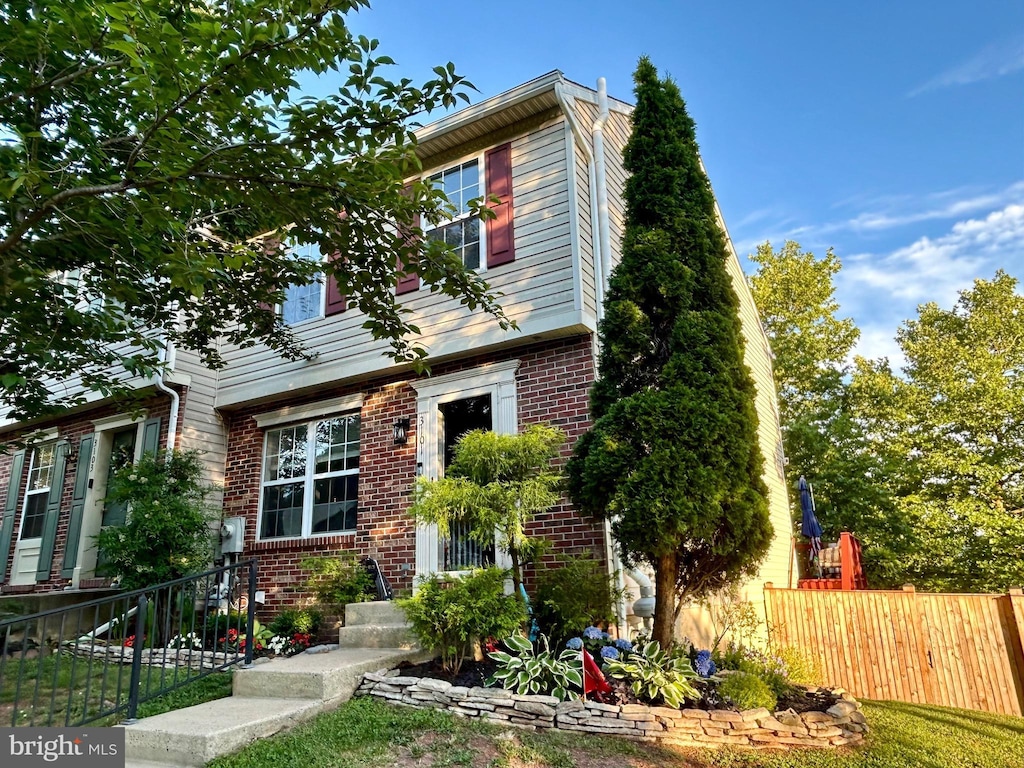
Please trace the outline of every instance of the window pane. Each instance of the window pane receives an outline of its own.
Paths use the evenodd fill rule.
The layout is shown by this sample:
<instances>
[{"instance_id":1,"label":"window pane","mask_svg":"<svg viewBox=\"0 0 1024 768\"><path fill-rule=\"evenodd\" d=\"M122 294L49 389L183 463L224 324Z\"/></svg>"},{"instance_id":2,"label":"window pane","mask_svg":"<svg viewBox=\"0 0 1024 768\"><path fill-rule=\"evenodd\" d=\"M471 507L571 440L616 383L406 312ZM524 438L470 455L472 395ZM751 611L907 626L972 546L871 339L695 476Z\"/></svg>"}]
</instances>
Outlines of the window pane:
<instances>
[{"instance_id":1,"label":"window pane","mask_svg":"<svg viewBox=\"0 0 1024 768\"><path fill-rule=\"evenodd\" d=\"M465 164L462 168L462 181L464 200L467 202L479 196L479 180L478 165L476 161Z\"/></svg>"},{"instance_id":2,"label":"window pane","mask_svg":"<svg viewBox=\"0 0 1024 768\"><path fill-rule=\"evenodd\" d=\"M356 497L358 486L358 477L353 475L345 477L324 478L316 481L314 485L314 500L312 526L313 533L323 533L350 530L354 528L355 518Z\"/></svg>"},{"instance_id":3,"label":"window pane","mask_svg":"<svg viewBox=\"0 0 1024 768\"><path fill-rule=\"evenodd\" d=\"M304 483L293 483L264 488L262 527L261 525L261 538L288 537L301 536L304 489Z\"/></svg>"},{"instance_id":4,"label":"window pane","mask_svg":"<svg viewBox=\"0 0 1024 768\"><path fill-rule=\"evenodd\" d=\"M264 480L274 480L278 479L278 471L280 447L280 431L275 431L268 432L266 443L266 453L264 461Z\"/></svg>"},{"instance_id":5,"label":"window pane","mask_svg":"<svg viewBox=\"0 0 1024 768\"><path fill-rule=\"evenodd\" d=\"M445 235L445 242L452 247L458 252L462 246L464 241L463 236L463 222L457 222L445 227L444 231Z\"/></svg>"},{"instance_id":6,"label":"window pane","mask_svg":"<svg viewBox=\"0 0 1024 768\"><path fill-rule=\"evenodd\" d=\"M475 243L465 247L463 254L463 262L468 269L478 269L480 265L479 243Z\"/></svg>"},{"instance_id":7,"label":"window pane","mask_svg":"<svg viewBox=\"0 0 1024 768\"><path fill-rule=\"evenodd\" d=\"M25 515L22 527L21 537L23 540L28 539L40 538L42 534L48 497L48 493L42 491L27 495Z\"/></svg>"},{"instance_id":8,"label":"window pane","mask_svg":"<svg viewBox=\"0 0 1024 768\"><path fill-rule=\"evenodd\" d=\"M284 301L282 307L282 319L284 323L289 325L321 316L321 297L322 287L319 277L318 280L307 285L290 285L286 288Z\"/></svg>"}]
</instances>

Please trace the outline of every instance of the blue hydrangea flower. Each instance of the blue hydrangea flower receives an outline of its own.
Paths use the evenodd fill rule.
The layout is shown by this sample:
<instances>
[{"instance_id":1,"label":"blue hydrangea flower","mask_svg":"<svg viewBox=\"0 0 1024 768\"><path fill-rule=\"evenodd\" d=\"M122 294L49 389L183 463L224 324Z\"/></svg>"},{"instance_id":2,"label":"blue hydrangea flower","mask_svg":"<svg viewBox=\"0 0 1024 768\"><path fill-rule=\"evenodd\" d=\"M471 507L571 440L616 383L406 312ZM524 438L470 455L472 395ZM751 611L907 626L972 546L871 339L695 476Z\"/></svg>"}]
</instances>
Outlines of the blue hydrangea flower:
<instances>
[{"instance_id":1,"label":"blue hydrangea flower","mask_svg":"<svg viewBox=\"0 0 1024 768\"><path fill-rule=\"evenodd\" d=\"M600 640L604 639L606 633L594 626L590 626L583 630L583 638L589 640Z\"/></svg>"},{"instance_id":2,"label":"blue hydrangea flower","mask_svg":"<svg viewBox=\"0 0 1024 768\"><path fill-rule=\"evenodd\" d=\"M577 651L583 648L583 644L582 640L578 637L570 638L566 643L566 647L571 650Z\"/></svg>"},{"instance_id":3,"label":"blue hydrangea flower","mask_svg":"<svg viewBox=\"0 0 1024 768\"><path fill-rule=\"evenodd\" d=\"M717 668L711 657L710 651L706 650L701 650L697 655L693 666L695 671L701 676L706 678L716 674Z\"/></svg>"},{"instance_id":4,"label":"blue hydrangea flower","mask_svg":"<svg viewBox=\"0 0 1024 768\"><path fill-rule=\"evenodd\" d=\"M600 654L603 659L614 660L619 659L619 652L613 646L607 646L601 649Z\"/></svg>"},{"instance_id":5,"label":"blue hydrangea flower","mask_svg":"<svg viewBox=\"0 0 1024 768\"><path fill-rule=\"evenodd\" d=\"M622 652L632 652L633 648L633 644L629 640L625 639L617 639L614 644L617 649Z\"/></svg>"}]
</instances>

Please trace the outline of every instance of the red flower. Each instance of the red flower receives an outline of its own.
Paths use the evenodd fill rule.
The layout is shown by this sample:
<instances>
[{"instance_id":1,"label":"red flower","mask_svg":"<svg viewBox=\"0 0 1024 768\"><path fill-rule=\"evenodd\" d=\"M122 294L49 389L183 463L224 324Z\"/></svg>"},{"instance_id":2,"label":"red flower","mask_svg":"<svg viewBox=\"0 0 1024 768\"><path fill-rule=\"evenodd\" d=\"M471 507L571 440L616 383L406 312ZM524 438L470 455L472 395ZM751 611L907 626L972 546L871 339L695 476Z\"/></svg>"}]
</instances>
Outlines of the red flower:
<instances>
[{"instance_id":1,"label":"red flower","mask_svg":"<svg viewBox=\"0 0 1024 768\"><path fill-rule=\"evenodd\" d=\"M135 635L132 635L125 638L124 643L123 643L125 647L133 647L135 640Z\"/></svg>"},{"instance_id":2,"label":"red flower","mask_svg":"<svg viewBox=\"0 0 1024 768\"><path fill-rule=\"evenodd\" d=\"M228 629L227 635L229 642L233 642L237 639L238 635L238 631L234 628Z\"/></svg>"}]
</instances>

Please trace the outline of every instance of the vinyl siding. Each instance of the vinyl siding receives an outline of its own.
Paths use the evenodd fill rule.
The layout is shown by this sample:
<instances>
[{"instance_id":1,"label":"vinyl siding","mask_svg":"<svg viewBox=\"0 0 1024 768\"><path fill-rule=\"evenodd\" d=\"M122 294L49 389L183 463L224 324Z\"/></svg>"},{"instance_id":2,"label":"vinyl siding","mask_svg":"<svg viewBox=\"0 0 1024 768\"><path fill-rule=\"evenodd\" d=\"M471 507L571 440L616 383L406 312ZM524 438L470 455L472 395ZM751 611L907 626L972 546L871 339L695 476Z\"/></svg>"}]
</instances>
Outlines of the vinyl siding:
<instances>
[{"instance_id":1,"label":"vinyl siding","mask_svg":"<svg viewBox=\"0 0 1024 768\"><path fill-rule=\"evenodd\" d=\"M564 118L558 117L511 141L516 261L483 273L494 290L504 293L501 303L506 313L519 324L521 331L502 332L490 316L461 307L458 301L424 289L402 296L402 304L412 310L410 321L422 330L418 340L434 358L463 353L467 350L575 327L580 317L574 306L574 282L570 223L571 205ZM339 315L309 321L293 328L300 340L319 355L314 361L288 361L280 359L260 344L246 349L227 347L223 350L227 365L220 375L217 405L230 406L283 393L382 372L391 366L386 342L374 342L362 327L364 317L354 309Z\"/></svg>"},{"instance_id":2,"label":"vinyl siding","mask_svg":"<svg viewBox=\"0 0 1024 768\"><path fill-rule=\"evenodd\" d=\"M205 469L204 480L218 487L223 485L227 443L226 427L215 407L218 374L204 367L194 353L179 350L175 363L175 373L189 375L190 380L179 415L179 438L178 447L183 450L198 450ZM220 506L221 495L219 491L209 501L216 507Z\"/></svg>"}]
</instances>

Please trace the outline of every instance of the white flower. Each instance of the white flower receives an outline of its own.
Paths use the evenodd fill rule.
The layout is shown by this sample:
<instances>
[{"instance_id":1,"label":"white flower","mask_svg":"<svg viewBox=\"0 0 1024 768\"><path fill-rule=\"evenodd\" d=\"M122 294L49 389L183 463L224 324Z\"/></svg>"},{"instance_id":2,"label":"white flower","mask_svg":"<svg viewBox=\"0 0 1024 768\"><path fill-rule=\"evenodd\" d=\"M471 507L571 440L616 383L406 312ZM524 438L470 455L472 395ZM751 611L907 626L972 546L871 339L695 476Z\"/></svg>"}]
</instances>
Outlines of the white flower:
<instances>
[{"instance_id":1,"label":"white flower","mask_svg":"<svg viewBox=\"0 0 1024 768\"><path fill-rule=\"evenodd\" d=\"M133 473L128 476L129 481L136 481L139 477L135 474Z\"/></svg>"}]
</instances>

